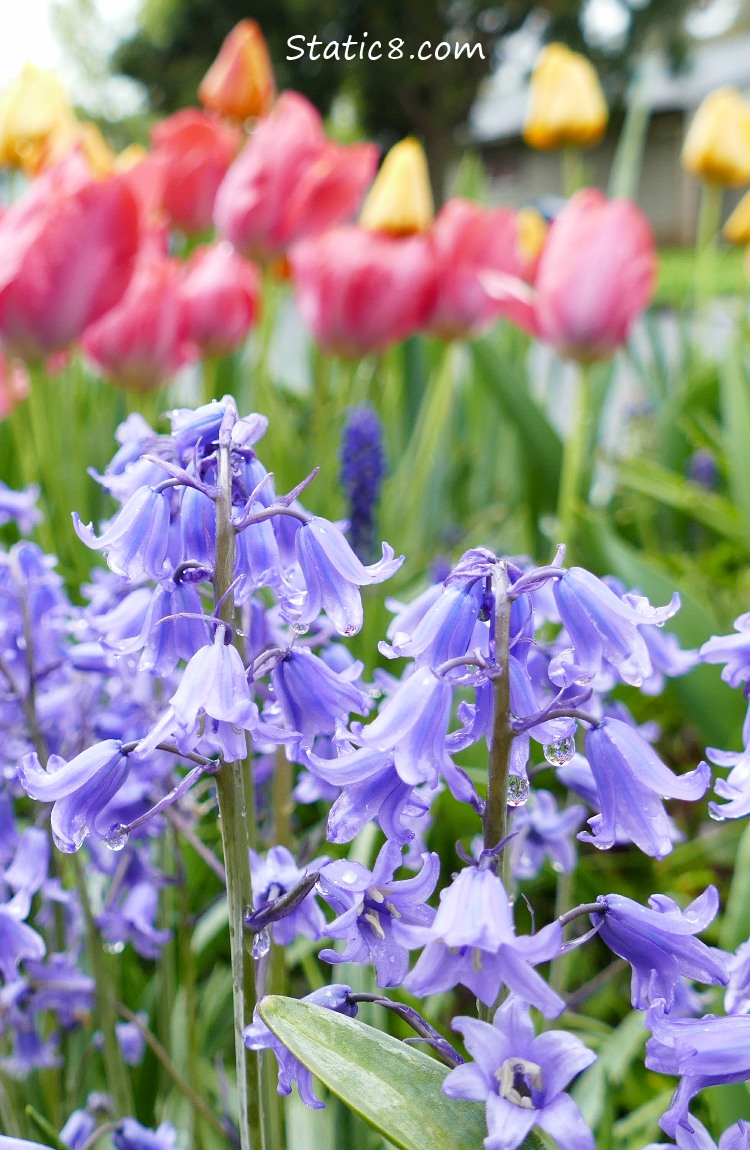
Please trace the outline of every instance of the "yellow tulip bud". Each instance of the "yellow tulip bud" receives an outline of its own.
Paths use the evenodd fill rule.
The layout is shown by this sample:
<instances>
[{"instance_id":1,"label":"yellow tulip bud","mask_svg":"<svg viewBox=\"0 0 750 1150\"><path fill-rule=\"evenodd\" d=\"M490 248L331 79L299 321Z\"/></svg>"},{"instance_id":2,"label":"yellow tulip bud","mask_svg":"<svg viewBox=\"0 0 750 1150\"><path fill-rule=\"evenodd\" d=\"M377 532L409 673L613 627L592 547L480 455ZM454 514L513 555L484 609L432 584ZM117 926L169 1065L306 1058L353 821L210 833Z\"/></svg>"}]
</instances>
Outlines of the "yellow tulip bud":
<instances>
[{"instance_id":1,"label":"yellow tulip bud","mask_svg":"<svg viewBox=\"0 0 750 1150\"><path fill-rule=\"evenodd\" d=\"M75 121L65 91L57 77L52 73L43 71L27 63L20 75L5 92L0 102L0 162L24 168L31 173L36 172L42 162L48 139L56 132L70 128Z\"/></svg>"},{"instance_id":2,"label":"yellow tulip bud","mask_svg":"<svg viewBox=\"0 0 750 1150\"><path fill-rule=\"evenodd\" d=\"M518 245L522 258L526 261L533 262L541 252L548 230L548 226L543 216L533 208L521 208L517 213Z\"/></svg>"},{"instance_id":3,"label":"yellow tulip bud","mask_svg":"<svg viewBox=\"0 0 750 1150\"><path fill-rule=\"evenodd\" d=\"M244 19L235 26L224 41L218 55L201 82L198 91L199 98L204 107L216 114L240 121L268 115L275 96L275 85L273 69L267 46L259 25L254 20Z\"/></svg>"},{"instance_id":4,"label":"yellow tulip bud","mask_svg":"<svg viewBox=\"0 0 750 1150\"><path fill-rule=\"evenodd\" d=\"M93 176L100 177L111 172L114 161L114 153L105 140L96 124L89 122L73 122L56 130L47 138L43 151L40 155L37 171L54 166L70 151L77 148L86 161Z\"/></svg>"},{"instance_id":5,"label":"yellow tulip bud","mask_svg":"<svg viewBox=\"0 0 750 1150\"><path fill-rule=\"evenodd\" d=\"M724 239L728 242L735 245L745 245L750 244L750 192L747 192L737 205L725 223L722 232Z\"/></svg>"},{"instance_id":6,"label":"yellow tulip bud","mask_svg":"<svg viewBox=\"0 0 750 1150\"><path fill-rule=\"evenodd\" d=\"M704 181L726 187L738 187L750 182L750 106L734 88L716 89L702 101L693 119L684 142L682 154L682 164L687 171Z\"/></svg>"},{"instance_id":7,"label":"yellow tulip bud","mask_svg":"<svg viewBox=\"0 0 750 1150\"><path fill-rule=\"evenodd\" d=\"M149 153L143 145L136 143L132 143L115 156L113 167L114 171L119 172L126 172L131 170L141 163Z\"/></svg>"},{"instance_id":8,"label":"yellow tulip bud","mask_svg":"<svg viewBox=\"0 0 750 1150\"><path fill-rule=\"evenodd\" d=\"M540 149L553 149L568 145L591 146L600 140L607 126L608 110L596 72L588 59L558 43L545 46L540 55L531 78L530 100L523 131L524 138L530 146Z\"/></svg>"},{"instance_id":9,"label":"yellow tulip bud","mask_svg":"<svg viewBox=\"0 0 750 1150\"><path fill-rule=\"evenodd\" d=\"M387 155L370 189L361 212L360 224L368 230L386 232L396 235L408 235L428 231L435 213L426 158L423 149L415 138L406 138L394 146Z\"/></svg>"}]
</instances>

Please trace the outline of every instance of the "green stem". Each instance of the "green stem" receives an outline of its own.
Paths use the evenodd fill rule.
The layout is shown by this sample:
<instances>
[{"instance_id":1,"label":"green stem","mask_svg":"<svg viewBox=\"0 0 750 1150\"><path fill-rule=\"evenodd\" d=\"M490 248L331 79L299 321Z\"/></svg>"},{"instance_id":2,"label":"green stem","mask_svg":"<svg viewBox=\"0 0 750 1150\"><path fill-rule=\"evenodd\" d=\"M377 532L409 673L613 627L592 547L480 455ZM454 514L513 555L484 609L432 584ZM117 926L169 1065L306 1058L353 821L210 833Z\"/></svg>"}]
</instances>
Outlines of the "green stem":
<instances>
[{"instance_id":1,"label":"green stem","mask_svg":"<svg viewBox=\"0 0 750 1150\"><path fill-rule=\"evenodd\" d=\"M188 895L186 874L183 867L179 879L179 892L178 949L180 969L183 985L185 989L185 1002L187 1014L187 1032L186 1036L188 1077L192 1087L197 1093L201 1088L200 1059L198 1020L198 1001L197 997L195 959L191 945L190 918L190 903ZM197 1112L194 1127L194 1150L202 1150L203 1142L203 1128ZM176 828L171 827L171 835L174 859L179 858L179 847Z\"/></svg>"},{"instance_id":2,"label":"green stem","mask_svg":"<svg viewBox=\"0 0 750 1150\"><path fill-rule=\"evenodd\" d=\"M713 297L716 278L717 237L720 229L724 195L724 189L718 185L704 183L702 187L696 236L695 282L694 292L696 306Z\"/></svg>"},{"instance_id":3,"label":"green stem","mask_svg":"<svg viewBox=\"0 0 750 1150\"><path fill-rule=\"evenodd\" d=\"M624 197L632 199L636 197L640 180L651 111L649 99L650 81L650 57L644 52L637 66L635 76L626 97L626 111L611 170L608 189L609 198Z\"/></svg>"},{"instance_id":4,"label":"green stem","mask_svg":"<svg viewBox=\"0 0 750 1150\"><path fill-rule=\"evenodd\" d=\"M247 947L244 919L252 900L249 854L250 838L247 826L255 824L254 797L249 806L243 762L225 762L216 775L217 792L226 870L233 994L235 1042L241 1150L258 1150L265 1145L261 1108L261 1080L259 1060L245 1049L242 1032L252 1021L256 1000L255 970L252 956ZM217 601L223 600L218 617L231 626L234 614L233 596L227 593L234 577L235 553L235 537L231 519L232 497L231 447L228 433L222 428L219 452L218 496L216 506L216 558L215 589Z\"/></svg>"},{"instance_id":5,"label":"green stem","mask_svg":"<svg viewBox=\"0 0 750 1150\"><path fill-rule=\"evenodd\" d=\"M581 149L575 146L565 146L562 151L562 166L563 194L569 198L584 186L584 172Z\"/></svg>"},{"instance_id":6,"label":"green stem","mask_svg":"<svg viewBox=\"0 0 750 1150\"><path fill-rule=\"evenodd\" d=\"M568 550L568 559L575 553L577 521L580 501L587 498L587 492L581 491L586 470L586 462L590 439L592 417L590 382L586 368L580 364L575 385L575 395L572 422L565 441L558 499L558 515L560 526L560 542L565 543Z\"/></svg>"}]
</instances>

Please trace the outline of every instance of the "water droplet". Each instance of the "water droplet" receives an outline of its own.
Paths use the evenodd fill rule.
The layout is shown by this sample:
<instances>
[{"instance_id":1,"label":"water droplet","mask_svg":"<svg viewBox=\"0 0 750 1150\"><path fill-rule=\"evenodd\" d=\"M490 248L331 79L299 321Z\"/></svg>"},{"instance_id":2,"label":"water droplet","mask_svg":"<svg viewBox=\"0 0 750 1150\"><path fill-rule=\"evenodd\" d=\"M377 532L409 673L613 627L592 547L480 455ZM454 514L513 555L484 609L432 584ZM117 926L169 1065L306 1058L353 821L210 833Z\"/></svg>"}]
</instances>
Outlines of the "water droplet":
<instances>
[{"instance_id":1,"label":"water droplet","mask_svg":"<svg viewBox=\"0 0 750 1150\"><path fill-rule=\"evenodd\" d=\"M113 851L118 852L124 849L128 842L129 838L129 829L123 824L116 824L110 831L106 841L108 848Z\"/></svg>"},{"instance_id":2,"label":"water droplet","mask_svg":"<svg viewBox=\"0 0 750 1150\"><path fill-rule=\"evenodd\" d=\"M712 820L717 822L721 822L726 821L726 816L720 814L717 808L710 806L709 811L709 815Z\"/></svg>"},{"instance_id":3,"label":"water droplet","mask_svg":"<svg viewBox=\"0 0 750 1150\"><path fill-rule=\"evenodd\" d=\"M295 634L301 635L306 633L308 629L307 625L300 623L293 623L291 626Z\"/></svg>"},{"instance_id":4,"label":"water droplet","mask_svg":"<svg viewBox=\"0 0 750 1150\"><path fill-rule=\"evenodd\" d=\"M265 957L269 952L271 944L270 936L268 930L264 929L255 935L252 946L252 955L255 960L259 960Z\"/></svg>"},{"instance_id":5,"label":"water droplet","mask_svg":"<svg viewBox=\"0 0 750 1150\"><path fill-rule=\"evenodd\" d=\"M528 779L520 775L511 774L508 779L507 793L506 800L508 805L514 807L522 806L527 802L530 792L530 785Z\"/></svg>"},{"instance_id":6,"label":"water droplet","mask_svg":"<svg viewBox=\"0 0 750 1150\"><path fill-rule=\"evenodd\" d=\"M125 942L121 940L116 940L111 942L105 942L103 945L103 949L107 954L114 955L119 955L125 950Z\"/></svg>"},{"instance_id":7,"label":"water droplet","mask_svg":"<svg viewBox=\"0 0 750 1150\"><path fill-rule=\"evenodd\" d=\"M548 744L544 745L543 750L544 755L547 762L554 766L563 766L571 761L575 753L575 743L573 737L567 737Z\"/></svg>"},{"instance_id":8,"label":"water droplet","mask_svg":"<svg viewBox=\"0 0 750 1150\"><path fill-rule=\"evenodd\" d=\"M358 629L356 625L351 624L346 627L343 634L348 637L354 635Z\"/></svg>"},{"instance_id":9,"label":"water droplet","mask_svg":"<svg viewBox=\"0 0 750 1150\"><path fill-rule=\"evenodd\" d=\"M357 880L357 876L356 872L352 871L344 871L340 877L342 882L347 883L353 883Z\"/></svg>"}]
</instances>

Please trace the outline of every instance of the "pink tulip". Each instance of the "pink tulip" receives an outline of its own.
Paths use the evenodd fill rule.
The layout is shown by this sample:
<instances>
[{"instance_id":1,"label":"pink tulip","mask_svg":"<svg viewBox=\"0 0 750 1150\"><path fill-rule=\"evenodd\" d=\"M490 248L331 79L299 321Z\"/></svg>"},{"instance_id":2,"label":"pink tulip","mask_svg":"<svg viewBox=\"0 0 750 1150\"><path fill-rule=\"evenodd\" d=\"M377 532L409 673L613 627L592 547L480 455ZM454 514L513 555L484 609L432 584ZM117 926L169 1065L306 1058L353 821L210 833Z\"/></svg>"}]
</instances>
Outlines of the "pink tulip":
<instances>
[{"instance_id":1,"label":"pink tulip","mask_svg":"<svg viewBox=\"0 0 750 1150\"><path fill-rule=\"evenodd\" d=\"M237 253L226 241L195 249L188 262L182 289L191 339L207 354L228 354L242 343L256 318L260 289L260 278L258 268Z\"/></svg>"},{"instance_id":2,"label":"pink tulip","mask_svg":"<svg viewBox=\"0 0 750 1150\"><path fill-rule=\"evenodd\" d=\"M647 219L633 203L623 199L609 200L598 190L588 188L576 194L564 207L552 225L541 255L533 291L524 284L488 274L484 283L499 303L499 309L540 339L551 344L562 356L585 362L606 358L625 341L636 318L648 305L655 286L657 263L655 244Z\"/></svg>"},{"instance_id":3,"label":"pink tulip","mask_svg":"<svg viewBox=\"0 0 750 1150\"><path fill-rule=\"evenodd\" d=\"M187 310L182 295L183 267L180 262L165 256L154 241L148 241L141 252L130 285L118 304L85 332L81 342L85 353L102 373L121 386L139 392L152 390L168 380L185 364L197 358L198 350L190 338Z\"/></svg>"},{"instance_id":4,"label":"pink tulip","mask_svg":"<svg viewBox=\"0 0 750 1150\"><path fill-rule=\"evenodd\" d=\"M0 341L15 354L33 360L63 348L79 337L83 330L117 303L130 281L138 245L138 212L134 197L120 176L93 180L84 159L75 152L35 181L23 198L0 218Z\"/></svg>"},{"instance_id":5,"label":"pink tulip","mask_svg":"<svg viewBox=\"0 0 750 1150\"><path fill-rule=\"evenodd\" d=\"M354 225L335 229L296 245L289 254L298 305L304 321L323 348L343 356L355 356L383 350L389 344L407 337L425 325L434 305L436 288L432 247L428 237L421 235L404 238L373 232Z\"/></svg>"},{"instance_id":6,"label":"pink tulip","mask_svg":"<svg viewBox=\"0 0 750 1150\"><path fill-rule=\"evenodd\" d=\"M305 98L294 92L285 92L279 98L268 117L261 122L229 170L216 197L214 217L218 230L240 250L254 258L265 259L285 251L292 242L314 235L352 217L356 212L377 167L377 149L371 143L343 146L326 139L320 115Z\"/></svg>"},{"instance_id":7,"label":"pink tulip","mask_svg":"<svg viewBox=\"0 0 750 1150\"><path fill-rule=\"evenodd\" d=\"M29 376L24 365L17 361L10 360L0 353L0 420L6 419L17 405L28 396L29 389Z\"/></svg>"},{"instance_id":8,"label":"pink tulip","mask_svg":"<svg viewBox=\"0 0 750 1150\"><path fill-rule=\"evenodd\" d=\"M497 316L497 304L484 285L483 273L493 272L528 280L532 279L539 252L524 252L517 213L507 208L485 209L470 201L456 198L448 201L437 216L432 229L432 238L436 261L437 294L434 309L428 324L430 330L443 338L452 339L475 334L491 323Z\"/></svg>"},{"instance_id":9,"label":"pink tulip","mask_svg":"<svg viewBox=\"0 0 750 1150\"><path fill-rule=\"evenodd\" d=\"M216 193L230 165L238 152L243 137L239 129L199 109L185 108L157 124L152 131L153 159L161 168L162 188L162 207L171 220L187 233L198 233L211 227Z\"/></svg>"}]
</instances>

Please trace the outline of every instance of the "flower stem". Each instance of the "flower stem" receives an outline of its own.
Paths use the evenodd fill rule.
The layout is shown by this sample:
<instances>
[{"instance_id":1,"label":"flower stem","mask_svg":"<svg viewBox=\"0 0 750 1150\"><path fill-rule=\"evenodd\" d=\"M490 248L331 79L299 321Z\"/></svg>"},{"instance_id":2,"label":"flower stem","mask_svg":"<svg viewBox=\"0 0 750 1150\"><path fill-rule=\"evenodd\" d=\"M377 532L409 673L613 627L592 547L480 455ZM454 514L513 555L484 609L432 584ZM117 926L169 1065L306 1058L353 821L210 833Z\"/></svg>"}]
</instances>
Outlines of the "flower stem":
<instances>
[{"instance_id":1,"label":"flower stem","mask_svg":"<svg viewBox=\"0 0 750 1150\"><path fill-rule=\"evenodd\" d=\"M252 903L249 851L250 839L248 824L255 821L254 801L248 806L243 762L225 762L216 774L217 792L226 870L234 1012L234 1022L241 1150L259 1150L263 1145L260 1072L258 1060L245 1049L242 1032L252 1021L256 998L254 962L245 944L244 917ZM216 504L216 546L215 591L217 602L222 601L218 616L229 625L233 623L234 605L232 593L227 593L234 577L235 539L232 522L231 426L222 426L220 437L218 483L219 493Z\"/></svg>"},{"instance_id":2,"label":"flower stem","mask_svg":"<svg viewBox=\"0 0 750 1150\"><path fill-rule=\"evenodd\" d=\"M558 510L562 542L566 544L568 560L575 555L576 533L579 502L584 494L581 489L586 468L586 458L589 444L592 417L590 380L585 369L581 364L575 384L575 397L572 421L565 441L559 489Z\"/></svg>"},{"instance_id":3,"label":"flower stem","mask_svg":"<svg viewBox=\"0 0 750 1150\"><path fill-rule=\"evenodd\" d=\"M695 281L694 293L696 305L700 305L713 296L716 276L716 239L720 228L724 194L722 186L704 183L701 192L696 238Z\"/></svg>"},{"instance_id":4,"label":"flower stem","mask_svg":"<svg viewBox=\"0 0 750 1150\"><path fill-rule=\"evenodd\" d=\"M509 663L511 602L508 596L508 579L505 564L501 562L497 565L492 581L495 606L494 625L495 660L499 673L494 682L494 717L488 771L487 803L484 820L483 844L485 849L495 848L507 835L507 791L512 743L514 735L511 720ZM494 864L496 872L500 866L500 857L496 856ZM503 860L503 870L507 860Z\"/></svg>"}]
</instances>

